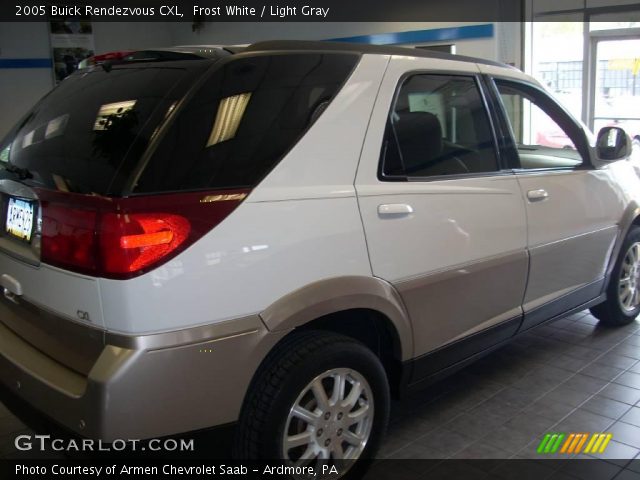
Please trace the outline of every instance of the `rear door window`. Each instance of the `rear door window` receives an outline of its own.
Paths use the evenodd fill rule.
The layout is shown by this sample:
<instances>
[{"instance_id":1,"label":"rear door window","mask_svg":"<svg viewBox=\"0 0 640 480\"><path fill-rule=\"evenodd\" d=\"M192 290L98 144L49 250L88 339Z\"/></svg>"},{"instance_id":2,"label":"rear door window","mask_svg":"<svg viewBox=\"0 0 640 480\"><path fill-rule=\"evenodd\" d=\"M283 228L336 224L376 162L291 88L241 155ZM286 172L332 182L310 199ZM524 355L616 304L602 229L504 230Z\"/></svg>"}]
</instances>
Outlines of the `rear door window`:
<instances>
[{"instance_id":1,"label":"rear door window","mask_svg":"<svg viewBox=\"0 0 640 480\"><path fill-rule=\"evenodd\" d=\"M494 141L488 114L476 78L469 76L437 74L417 74L409 77L402 83L387 124L381 168L381 177L386 180L415 179L453 175L485 174L499 170Z\"/></svg>"},{"instance_id":2,"label":"rear door window","mask_svg":"<svg viewBox=\"0 0 640 480\"><path fill-rule=\"evenodd\" d=\"M177 113L175 120L135 182L134 193L141 193L241 187L251 187L257 184L295 144L304 133L318 118L345 82L359 59L357 54L329 53L284 53L277 54L242 56L228 60L220 65Z\"/></svg>"}]
</instances>

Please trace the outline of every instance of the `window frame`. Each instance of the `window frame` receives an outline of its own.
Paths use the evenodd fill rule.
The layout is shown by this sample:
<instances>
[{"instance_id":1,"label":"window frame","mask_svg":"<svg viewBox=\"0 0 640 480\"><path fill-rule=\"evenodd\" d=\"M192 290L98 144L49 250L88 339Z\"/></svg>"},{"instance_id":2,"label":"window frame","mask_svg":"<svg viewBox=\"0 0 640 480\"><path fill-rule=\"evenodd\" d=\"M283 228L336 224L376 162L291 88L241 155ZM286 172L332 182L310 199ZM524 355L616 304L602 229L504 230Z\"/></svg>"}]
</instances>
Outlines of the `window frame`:
<instances>
[{"instance_id":1,"label":"window frame","mask_svg":"<svg viewBox=\"0 0 640 480\"><path fill-rule=\"evenodd\" d=\"M508 157L515 173L573 171L590 170L594 169L591 156L591 150L587 136L583 126L558 102L541 87L532 82L499 75L487 75L486 80L489 92L495 104L495 108L502 134L508 142L508 145L504 145L505 153ZM497 82L507 83L526 94L530 92L532 97L540 104L532 102L547 115L566 133L566 129L562 127L552 115L564 116L566 121L575 129L575 139L568 135L583 160L581 164L574 166L568 166L537 168L523 168L521 164L516 141L510 119L500 95ZM547 112L544 107L550 107L552 114Z\"/></svg>"},{"instance_id":2,"label":"window frame","mask_svg":"<svg viewBox=\"0 0 640 480\"><path fill-rule=\"evenodd\" d=\"M427 182L474 178L492 177L513 174L512 169L502 157L502 153L497 140L496 123L497 119L490 107L492 100L490 96L482 74L475 72L456 70L417 69L404 72L398 79L389 109L386 115L385 126L381 147L377 171L377 179L382 182L418 182L423 183ZM400 92L407 81L411 78L420 75L451 77L460 77L472 80L477 88L489 125L490 135L497 166L497 170L486 172L475 172L421 177L402 175L385 175L384 170L387 139L391 126L390 119L395 110Z\"/></svg>"}]
</instances>

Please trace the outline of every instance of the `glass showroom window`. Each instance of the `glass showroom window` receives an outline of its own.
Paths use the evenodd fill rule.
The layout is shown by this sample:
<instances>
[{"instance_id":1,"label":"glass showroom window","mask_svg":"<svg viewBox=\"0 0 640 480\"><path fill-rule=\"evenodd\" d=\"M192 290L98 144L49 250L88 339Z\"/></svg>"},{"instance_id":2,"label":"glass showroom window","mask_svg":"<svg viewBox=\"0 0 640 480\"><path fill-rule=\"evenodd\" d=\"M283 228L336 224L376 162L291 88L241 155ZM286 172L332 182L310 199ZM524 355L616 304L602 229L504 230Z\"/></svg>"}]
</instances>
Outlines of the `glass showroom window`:
<instances>
[{"instance_id":1,"label":"glass showroom window","mask_svg":"<svg viewBox=\"0 0 640 480\"><path fill-rule=\"evenodd\" d=\"M582 109L584 32L580 15L574 18L570 16L568 21L533 22L531 30L532 35L531 56L531 74L542 83L575 118L584 118Z\"/></svg>"}]
</instances>

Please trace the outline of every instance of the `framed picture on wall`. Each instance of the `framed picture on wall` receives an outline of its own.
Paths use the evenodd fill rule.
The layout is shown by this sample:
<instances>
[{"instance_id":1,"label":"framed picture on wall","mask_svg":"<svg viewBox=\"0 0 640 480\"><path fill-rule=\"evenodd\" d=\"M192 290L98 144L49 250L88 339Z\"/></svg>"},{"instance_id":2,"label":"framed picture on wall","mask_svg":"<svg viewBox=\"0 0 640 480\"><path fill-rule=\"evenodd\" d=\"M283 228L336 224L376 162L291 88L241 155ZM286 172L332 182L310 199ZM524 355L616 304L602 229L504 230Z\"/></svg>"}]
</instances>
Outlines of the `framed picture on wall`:
<instances>
[{"instance_id":1,"label":"framed picture on wall","mask_svg":"<svg viewBox=\"0 0 640 480\"><path fill-rule=\"evenodd\" d=\"M58 83L78 69L79 63L83 60L94 55L94 41L92 25L90 20L82 18L57 18L50 21L50 33L54 80L56 84Z\"/></svg>"}]
</instances>

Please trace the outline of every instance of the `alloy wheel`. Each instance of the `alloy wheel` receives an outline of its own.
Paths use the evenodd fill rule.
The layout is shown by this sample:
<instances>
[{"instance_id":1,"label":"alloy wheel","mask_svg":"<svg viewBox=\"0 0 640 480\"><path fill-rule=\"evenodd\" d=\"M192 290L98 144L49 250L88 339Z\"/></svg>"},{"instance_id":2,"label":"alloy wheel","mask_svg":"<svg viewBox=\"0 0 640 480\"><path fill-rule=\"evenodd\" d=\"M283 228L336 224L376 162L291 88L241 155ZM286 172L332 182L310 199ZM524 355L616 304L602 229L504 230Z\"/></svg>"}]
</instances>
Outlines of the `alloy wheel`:
<instances>
[{"instance_id":1,"label":"alloy wheel","mask_svg":"<svg viewBox=\"0 0 640 480\"><path fill-rule=\"evenodd\" d=\"M635 311L640 303L640 243L636 242L630 246L622 262L619 281L618 296L621 308L627 313Z\"/></svg>"},{"instance_id":2,"label":"alloy wheel","mask_svg":"<svg viewBox=\"0 0 640 480\"><path fill-rule=\"evenodd\" d=\"M296 466L308 465L317 460L357 460L364 450L371 434L374 417L374 400L370 385L362 375L353 369L337 368L323 372L307 384L291 407L286 423L282 443L283 457Z\"/></svg>"}]
</instances>

